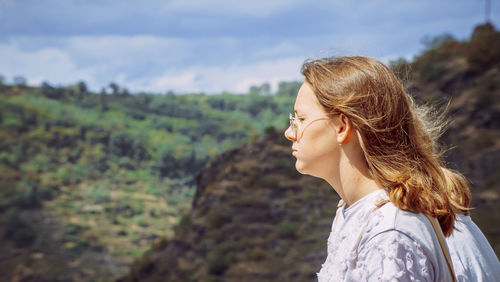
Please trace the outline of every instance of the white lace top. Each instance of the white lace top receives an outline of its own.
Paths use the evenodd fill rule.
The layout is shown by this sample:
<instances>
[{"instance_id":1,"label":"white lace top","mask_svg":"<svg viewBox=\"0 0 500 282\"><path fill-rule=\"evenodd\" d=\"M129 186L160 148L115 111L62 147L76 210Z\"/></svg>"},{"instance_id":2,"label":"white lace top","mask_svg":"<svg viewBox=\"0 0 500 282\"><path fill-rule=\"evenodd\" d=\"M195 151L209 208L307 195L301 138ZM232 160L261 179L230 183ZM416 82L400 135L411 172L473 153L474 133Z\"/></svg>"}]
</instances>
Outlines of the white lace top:
<instances>
[{"instance_id":1,"label":"white lace top","mask_svg":"<svg viewBox=\"0 0 500 282\"><path fill-rule=\"evenodd\" d=\"M492 248L483 234L469 216L458 215L455 224L455 228L450 237L446 238L447 243L452 261L455 274L458 281L500 281L500 263Z\"/></svg>"},{"instance_id":2,"label":"white lace top","mask_svg":"<svg viewBox=\"0 0 500 282\"><path fill-rule=\"evenodd\" d=\"M328 242L326 259L317 275L320 282L331 281L452 281L447 266L432 225L424 215L403 211L397 208L390 202L375 210L376 203L388 197L385 190L381 189L366 196L346 209L341 199L332 227Z\"/></svg>"}]
</instances>

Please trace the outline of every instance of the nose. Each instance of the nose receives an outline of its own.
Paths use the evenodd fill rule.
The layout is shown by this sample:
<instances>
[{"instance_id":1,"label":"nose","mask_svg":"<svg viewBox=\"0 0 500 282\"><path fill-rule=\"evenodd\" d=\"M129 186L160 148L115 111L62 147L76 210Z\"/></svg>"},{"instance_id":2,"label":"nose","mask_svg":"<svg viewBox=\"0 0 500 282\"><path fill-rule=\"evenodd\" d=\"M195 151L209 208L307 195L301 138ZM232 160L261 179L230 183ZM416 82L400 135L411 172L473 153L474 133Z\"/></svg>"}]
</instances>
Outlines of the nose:
<instances>
[{"instance_id":1,"label":"nose","mask_svg":"<svg viewBox=\"0 0 500 282\"><path fill-rule=\"evenodd\" d=\"M295 136L294 138L293 133L291 127L288 127L284 133L284 136L289 140L293 142L295 141Z\"/></svg>"}]
</instances>

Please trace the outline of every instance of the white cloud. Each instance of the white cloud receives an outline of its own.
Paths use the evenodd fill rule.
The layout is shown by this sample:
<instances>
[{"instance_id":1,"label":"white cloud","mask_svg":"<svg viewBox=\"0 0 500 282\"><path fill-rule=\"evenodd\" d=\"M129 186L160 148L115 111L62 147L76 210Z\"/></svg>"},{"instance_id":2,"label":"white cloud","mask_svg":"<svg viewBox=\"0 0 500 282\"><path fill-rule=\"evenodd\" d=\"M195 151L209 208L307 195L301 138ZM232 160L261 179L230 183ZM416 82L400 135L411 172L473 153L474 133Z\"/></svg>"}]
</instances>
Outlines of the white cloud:
<instances>
[{"instance_id":1,"label":"white cloud","mask_svg":"<svg viewBox=\"0 0 500 282\"><path fill-rule=\"evenodd\" d=\"M179 39L171 39L149 36L75 36L65 38L21 37L12 38L5 43L0 43L0 73L8 77L19 75L25 76L30 84L37 84L45 80L55 84L67 84L74 83L80 80L85 80L92 90L96 91L106 86L112 81L122 84L138 76L147 76L163 70L169 66L177 64L185 58L190 50L187 42Z\"/></svg>"},{"instance_id":2,"label":"white cloud","mask_svg":"<svg viewBox=\"0 0 500 282\"><path fill-rule=\"evenodd\" d=\"M269 82L273 90L276 90L279 82L283 81L300 80L301 76L299 72L303 59L299 58L288 58L283 59L264 61L247 64L236 64L225 68L217 66L196 66L183 69L171 70L158 76L129 81L128 85L132 91L150 91L158 93L164 93L169 90L173 90L177 93L191 93L195 92L214 93L218 93L224 91L235 93L246 93L251 85L261 85L262 83Z\"/></svg>"},{"instance_id":3,"label":"white cloud","mask_svg":"<svg viewBox=\"0 0 500 282\"><path fill-rule=\"evenodd\" d=\"M150 83L152 85L143 85L143 88L149 88L153 91L164 90L182 90L190 92L197 92L201 91L196 86L195 82L196 74L192 72L186 71L184 73L178 74L165 74L156 78L152 79Z\"/></svg>"},{"instance_id":4,"label":"white cloud","mask_svg":"<svg viewBox=\"0 0 500 282\"><path fill-rule=\"evenodd\" d=\"M300 79L299 68L303 60L293 56L295 48L293 44L279 43L268 48L264 47L258 48L252 53L243 53L251 59L242 60L232 57L231 52L240 50L242 43L233 44L231 39L225 38L211 39L211 46L207 46L206 40L165 38L150 36L77 36L64 38L23 37L13 38L5 43L0 43L0 73L9 78L18 75L26 76L30 85L39 85L43 80L59 86L75 83L80 80L85 80L91 90L96 91L113 81L134 92L147 91L162 93L172 90L178 93L195 92L205 92L210 93L225 91L247 93L249 86L269 82L275 87L281 80ZM212 56L203 60L200 51Z\"/></svg>"},{"instance_id":5,"label":"white cloud","mask_svg":"<svg viewBox=\"0 0 500 282\"><path fill-rule=\"evenodd\" d=\"M232 38L190 39L168 38L153 36L76 36L64 38L24 37L13 38L5 43L0 43L0 73L10 78L16 75L24 75L32 85L38 85L43 81L58 85L73 84L80 80L85 80L91 90L97 91L113 82L134 92L144 91L158 93L164 93L170 89L178 93L200 92L211 93L226 91L238 93L246 93L250 86L269 82L275 91L280 81L301 80L300 67L305 59L329 56L361 54L376 57L386 63L391 59L399 57L397 53L384 53L380 44L384 39L359 34L345 37L310 37L302 40L272 42L248 48L247 44L252 40L238 42ZM316 50L302 46L311 42L320 46L335 46L331 48Z\"/></svg>"},{"instance_id":6,"label":"white cloud","mask_svg":"<svg viewBox=\"0 0 500 282\"><path fill-rule=\"evenodd\" d=\"M284 81L299 80L301 79L300 68L305 58L286 58L284 59L268 60L242 66L234 66L228 69L227 72L234 75L229 75L231 89L227 89L239 93L247 92L250 86L255 85L259 85L265 82L269 82L273 90L276 90L279 82ZM223 76L226 70L222 70L218 73L214 74L219 75L224 79L211 78L218 84L221 86L229 81Z\"/></svg>"},{"instance_id":7,"label":"white cloud","mask_svg":"<svg viewBox=\"0 0 500 282\"><path fill-rule=\"evenodd\" d=\"M0 73L6 76L10 76L21 75L26 77L29 84L36 85L45 80L53 83L64 84L74 83L78 80L82 79L92 83L96 83L95 76L106 67L103 65L94 65L91 67L77 67L74 60L71 55L63 50L49 47L31 51L24 51L14 42L4 44L0 43L0 60L2 63L0 66Z\"/></svg>"},{"instance_id":8,"label":"white cloud","mask_svg":"<svg viewBox=\"0 0 500 282\"><path fill-rule=\"evenodd\" d=\"M181 53L186 53L187 44L187 40L183 39L159 37L160 36L149 36L145 35L139 36L128 36L106 35L104 36L74 36L63 39L69 51L88 58L105 59L111 57L120 57L122 61L127 56L135 56L144 57L144 55L154 56L167 55L171 52Z\"/></svg>"}]
</instances>

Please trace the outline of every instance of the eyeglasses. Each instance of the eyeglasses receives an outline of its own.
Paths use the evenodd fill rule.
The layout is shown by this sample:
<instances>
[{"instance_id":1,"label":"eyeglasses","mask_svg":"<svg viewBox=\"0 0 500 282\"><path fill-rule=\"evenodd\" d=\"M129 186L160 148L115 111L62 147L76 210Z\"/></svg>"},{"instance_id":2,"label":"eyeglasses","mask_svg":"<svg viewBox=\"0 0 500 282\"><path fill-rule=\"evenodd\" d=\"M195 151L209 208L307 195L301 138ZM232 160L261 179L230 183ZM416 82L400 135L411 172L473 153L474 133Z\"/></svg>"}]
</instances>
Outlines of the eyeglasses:
<instances>
[{"instance_id":1,"label":"eyeglasses","mask_svg":"<svg viewBox=\"0 0 500 282\"><path fill-rule=\"evenodd\" d=\"M320 120L324 120L328 119L327 116L334 114L332 113L326 113L324 114L316 115L309 118L312 118L309 122L302 126L301 137L300 135L301 138L306 128L311 124L316 121ZM296 118L291 112L289 115L290 124L290 128L292 129L293 138L298 141L299 139L298 132L299 134L299 124L298 126L295 122Z\"/></svg>"}]
</instances>

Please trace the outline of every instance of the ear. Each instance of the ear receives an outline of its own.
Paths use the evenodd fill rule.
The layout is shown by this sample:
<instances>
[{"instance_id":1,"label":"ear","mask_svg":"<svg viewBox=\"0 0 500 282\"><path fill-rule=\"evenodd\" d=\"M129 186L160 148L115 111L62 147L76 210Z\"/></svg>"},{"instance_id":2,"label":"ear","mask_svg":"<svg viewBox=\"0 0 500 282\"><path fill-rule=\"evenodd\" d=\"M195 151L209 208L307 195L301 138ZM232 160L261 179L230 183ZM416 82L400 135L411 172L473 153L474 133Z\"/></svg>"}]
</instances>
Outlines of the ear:
<instances>
[{"instance_id":1,"label":"ear","mask_svg":"<svg viewBox=\"0 0 500 282\"><path fill-rule=\"evenodd\" d=\"M339 125L337 129L337 141L341 144L348 142L353 128L352 124L347 116L342 113L340 113L339 118Z\"/></svg>"}]
</instances>

